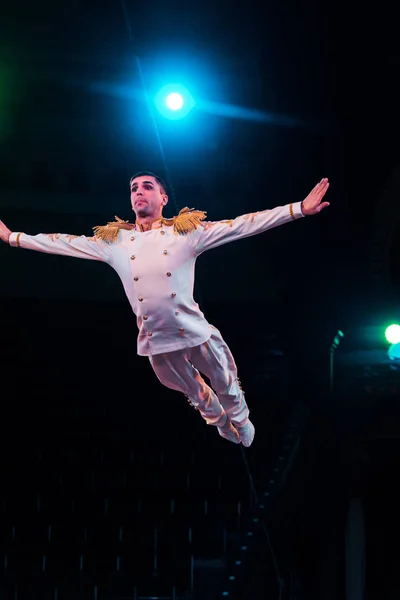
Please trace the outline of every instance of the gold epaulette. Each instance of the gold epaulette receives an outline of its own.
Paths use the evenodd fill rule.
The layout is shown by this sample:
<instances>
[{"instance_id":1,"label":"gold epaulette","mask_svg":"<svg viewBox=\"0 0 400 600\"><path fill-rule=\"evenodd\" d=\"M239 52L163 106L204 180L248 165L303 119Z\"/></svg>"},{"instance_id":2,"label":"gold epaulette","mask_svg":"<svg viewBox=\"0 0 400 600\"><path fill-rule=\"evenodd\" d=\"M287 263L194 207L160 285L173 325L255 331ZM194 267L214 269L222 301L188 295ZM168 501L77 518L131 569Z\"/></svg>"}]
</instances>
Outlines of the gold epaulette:
<instances>
[{"instance_id":1,"label":"gold epaulette","mask_svg":"<svg viewBox=\"0 0 400 600\"><path fill-rule=\"evenodd\" d=\"M206 218L206 212L193 209L189 209L187 206L180 211L178 215L170 219L161 219L162 224L174 227L174 232L181 235L184 235L194 230L199 226L200 222Z\"/></svg>"},{"instance_id":2,"label":"gold epaulette","mask_svg":"<svg viewBox=\"0 0 400 600\"><path fill-rule=\"evenodd\" d=\"M121 220L119 217L115 216L116 222L109 222L104 226L97 226L93 228L94 233L96 238L100 239L107 242L116 242L118 238L119 231L120 229L131 230L135 227L135 225L126 221Z\"/></svg>"},{"instance_id":3,"label":"gold epaulette","mask_svg":"<svg viewBox=\"0 0 400 600\"><path fill-rule=\"evenodd\" d=\"M181 235L184 235L194 230L199 226L200 222L206 218L206 212L184 207L177 216L169 219L161 218L161 223L166 226L174 226L174 232ZM93 228L94 233L96 238L100 239L107 242L117 242L119 231L120 229L131 230L135 228L135 224L124 221L115 216L116 221L112 222L108 222L106 226L97 226Z\"/></svg>"}]
</instances>

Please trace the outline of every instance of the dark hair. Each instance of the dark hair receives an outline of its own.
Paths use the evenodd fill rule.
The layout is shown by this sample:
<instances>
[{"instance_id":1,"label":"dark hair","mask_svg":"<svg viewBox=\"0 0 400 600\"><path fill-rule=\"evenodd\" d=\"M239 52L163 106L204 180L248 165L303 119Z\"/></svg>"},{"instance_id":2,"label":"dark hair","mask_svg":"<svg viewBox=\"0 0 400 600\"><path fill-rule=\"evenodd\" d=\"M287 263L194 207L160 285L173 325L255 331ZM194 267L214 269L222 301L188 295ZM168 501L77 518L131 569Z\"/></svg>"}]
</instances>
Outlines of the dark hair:
<instances>
[{"instance_id":1,"label":"dark hair","mask_svg":"<svg viewBox=\"0 0 400 600\"><path fill-rule=\"evenodd\" d=\"M132 176L130 180L130 184L135 178L143 176L150 176L154 178L160 187L163 193L166 193L166 187L165 183L162 178L149 171L140 171Z\"/></svg>"}]
</instances>

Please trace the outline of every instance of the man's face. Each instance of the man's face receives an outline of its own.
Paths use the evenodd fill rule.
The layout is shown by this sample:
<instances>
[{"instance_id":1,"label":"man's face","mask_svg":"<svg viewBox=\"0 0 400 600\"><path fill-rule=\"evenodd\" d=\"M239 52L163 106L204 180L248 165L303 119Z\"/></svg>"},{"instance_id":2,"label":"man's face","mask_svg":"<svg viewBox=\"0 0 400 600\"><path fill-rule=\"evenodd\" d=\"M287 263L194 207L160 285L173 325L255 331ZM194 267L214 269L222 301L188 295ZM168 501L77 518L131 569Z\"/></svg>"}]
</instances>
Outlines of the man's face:
<instances>
[{"instance_id":1,"label":"man's face","mask_svg":"<svg viewBox=\"0 0 400 600\"><path fill-rule=\"evenodd\" d=\"M132 208L136 215L137 216L142 218L149 217L159 218L161 215L163 206L167 205L168 197L162 190L154 177L145 175L146 176L139 176L131 181L131 200Z\"/></svg>"}]
</instances>

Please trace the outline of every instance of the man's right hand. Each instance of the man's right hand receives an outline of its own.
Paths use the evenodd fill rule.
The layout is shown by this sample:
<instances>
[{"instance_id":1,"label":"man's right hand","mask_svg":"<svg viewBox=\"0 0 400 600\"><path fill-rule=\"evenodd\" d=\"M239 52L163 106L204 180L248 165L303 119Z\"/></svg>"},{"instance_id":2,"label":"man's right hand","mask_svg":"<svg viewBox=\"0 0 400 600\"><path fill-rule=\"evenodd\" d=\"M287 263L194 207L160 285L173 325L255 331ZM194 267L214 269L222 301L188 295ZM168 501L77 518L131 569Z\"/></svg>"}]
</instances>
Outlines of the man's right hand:
<instances>
[{"instance_id":1,"label":"man's right hand","mask_svg":"<svg viewBox=\"0 0 400 600\"><path fill-rule=\"evenodd\" d=\"M8 243L9 243L9 238L11 234L11 229L10 231L0 219L0 238L3 242Z\"/></svg>"}]
</instances>

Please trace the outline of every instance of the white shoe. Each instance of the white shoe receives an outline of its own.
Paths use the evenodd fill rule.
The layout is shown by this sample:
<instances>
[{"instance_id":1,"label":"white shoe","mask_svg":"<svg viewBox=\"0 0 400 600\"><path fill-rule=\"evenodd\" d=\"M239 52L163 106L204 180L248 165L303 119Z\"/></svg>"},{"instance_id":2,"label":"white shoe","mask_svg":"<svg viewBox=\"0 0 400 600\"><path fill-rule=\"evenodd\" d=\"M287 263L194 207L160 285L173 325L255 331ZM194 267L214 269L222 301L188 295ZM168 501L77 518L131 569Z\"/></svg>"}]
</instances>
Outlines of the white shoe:
<instances>
[{"instance_id":1,"label":"white shoe","mask_svg":"<svg viewBox=\"0 0 400 600\"><path fill-rule=\"evenodd\" d=\"M234 443L239 444L240 442L240 438L239 434L237 430L227 418L227 420L223 427L217 427L219 434L224 438Z\"/></svg>"},{"instance_id":2,"label":"white shoe","mask_svg":"<svg viewBox=\"0 0 400 600\"><path fill-rule=\"evenodd\" d=\"M237 425L237 430L240 437L240 441L245 447L249 447L252 443L254 439L255 435L255 426L250 422L252 421L248 420L243 426L239 427Z\"/></svg>"}]
</instances>

